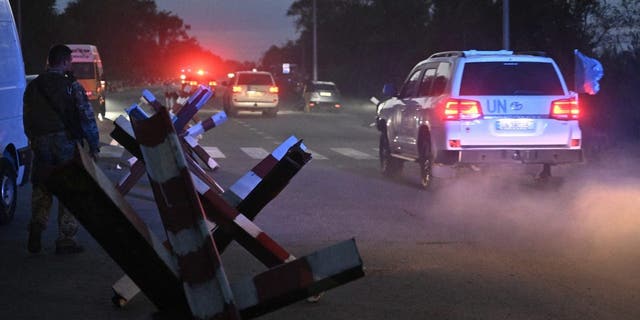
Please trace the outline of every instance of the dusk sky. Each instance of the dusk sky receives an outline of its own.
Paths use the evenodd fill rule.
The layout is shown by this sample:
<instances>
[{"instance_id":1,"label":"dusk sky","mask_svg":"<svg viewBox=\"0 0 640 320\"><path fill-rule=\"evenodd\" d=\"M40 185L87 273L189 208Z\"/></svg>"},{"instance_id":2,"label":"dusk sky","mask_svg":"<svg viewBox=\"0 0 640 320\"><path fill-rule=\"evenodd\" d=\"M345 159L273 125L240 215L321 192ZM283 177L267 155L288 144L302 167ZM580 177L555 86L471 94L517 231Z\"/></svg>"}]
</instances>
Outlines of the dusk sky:
<instances>
[{"instance_id":1,"label":"dusk sky","mask_svg":"<svg viewBox=\"0 0 640 320\"><path fill-rule=\"evenodd\" d=\"M190 35L196 37L202 46L225 59L257 61L271 45L281 45L287 41L297 38L292 18L286 16L286 11L294 0L155 0L159 9L173 12L187 24L191 25ZM69 0L57 0L59 9L63 10Z\"/></svg>"}]
</instances>

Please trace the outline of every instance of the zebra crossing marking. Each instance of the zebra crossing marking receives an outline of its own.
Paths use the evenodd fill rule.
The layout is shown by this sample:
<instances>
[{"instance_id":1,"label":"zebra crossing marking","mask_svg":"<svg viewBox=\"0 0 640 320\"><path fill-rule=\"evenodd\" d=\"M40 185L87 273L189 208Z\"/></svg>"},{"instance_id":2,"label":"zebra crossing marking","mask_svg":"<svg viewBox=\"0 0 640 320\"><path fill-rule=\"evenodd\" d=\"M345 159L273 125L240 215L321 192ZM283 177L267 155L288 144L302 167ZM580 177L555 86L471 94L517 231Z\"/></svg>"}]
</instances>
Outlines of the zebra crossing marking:
<instances>
[{"instance_id":1,"label":"zebra crossing marking","mask_svg":"<svg viewBox=\"0 0 640 320\"><path fill-rule=\"evenodd\" d=\"M203 146L203 148L211 157L212 158L226 158L225 154L221 152L219 148L217 147L209 147Z\"/></svg>"},{"instance_id":2,"label":"zebra crossing marking","mask_svg":"<svg viewBox=\"0 0 640 320\"><path fill-rule=\"evenodd\" d=\"M241 147L240 149L250 157L253 159L262 159L268 156L270 153L266 151L266 150L262 148L252 147Z\"/></svg>"},{"instance_id":3,"label":"zebra crossing marking","mask_svg":"<svg viewBox=\"0 0 640 320\"><path fill-rule=\"evenodd\" d=\"M378 159L366 153L350 148L330 148L330 150L345 156L359 160L367 160Z\"/></svg>"},{"instance_id":4,"label":"zebra crossing marking","mask_svg":"<svg viewBox=\"0 0 640 320\"><path fill-rule=\"evenodd\" d=\"M317 160L327 160L328 158L312 150L308 149L305 151L312 154L312 159Z\"/></svg>"}]
</instances>

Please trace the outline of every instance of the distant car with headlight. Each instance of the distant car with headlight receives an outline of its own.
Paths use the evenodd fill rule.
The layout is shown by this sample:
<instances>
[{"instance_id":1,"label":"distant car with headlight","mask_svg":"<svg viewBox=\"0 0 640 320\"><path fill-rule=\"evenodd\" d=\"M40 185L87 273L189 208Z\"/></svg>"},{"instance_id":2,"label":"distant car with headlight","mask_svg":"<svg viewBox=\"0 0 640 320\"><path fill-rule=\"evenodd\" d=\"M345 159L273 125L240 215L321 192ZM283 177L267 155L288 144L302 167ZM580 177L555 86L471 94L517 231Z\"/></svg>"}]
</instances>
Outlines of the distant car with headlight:
<instances>
[{"instance_id":1,"label":"distant car with headlight","mask_svg":"<svg viewBox=\"0 0 640 320\"><path fill-rule=\"evenodd\" d=\"M432 165L515 163L543 164L539 178L548 178L551 174L551 165L582 162L582 138L579 123L580 112L577 93L569 91L562 75L554 60L539 53L515 53L511 51L483 51L469 50L437 53L418 63L411 71L398 93L391 85L385 85L383 94L391 97L379 106L376 125L380 133L379 150L381 171L388 175L398 174L405 161L417 162L420 168L421 184L426 188L432 184Z\"/></svg>"},{"instance_id":2,"label":"distant car with headlight","mask_svg":"<svg viewBox=\"0 0 640 320\"><path fill-rule=\"evenodd\" d=\"M232 116L236 116L239 111L261 111L264 116L274 117L278 114L279 90L271 73L263 71L253 71L242 71L233 73L229 83L223 83L228 86L223 97L223 107L227 115Z\"/></svg>"},{"instance_id":3,"label":"distant car with headlight","mask_svg":"<svg viewBox=\"0 0 640 320\"><path fill-rule=\"evenodd\" d=\"M335 84L336 83L325 81L311 81L303 90L304 110L307 112L318 110L322 108L330 110L340 110L342 107L342 98L340 92Z\"/></svg>"}]
</instances>

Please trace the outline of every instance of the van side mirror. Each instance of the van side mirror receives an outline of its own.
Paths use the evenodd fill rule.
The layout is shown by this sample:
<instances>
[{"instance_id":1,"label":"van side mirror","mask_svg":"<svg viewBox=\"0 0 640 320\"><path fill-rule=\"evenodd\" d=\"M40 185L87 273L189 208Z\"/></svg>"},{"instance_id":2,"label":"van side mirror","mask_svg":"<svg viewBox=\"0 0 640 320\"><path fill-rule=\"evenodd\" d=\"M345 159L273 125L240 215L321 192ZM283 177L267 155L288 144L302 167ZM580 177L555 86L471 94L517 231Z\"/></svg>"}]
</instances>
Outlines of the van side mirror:
<instances>
[{"instance_id":1,"label":"van side mirror","mask_svg":"<svg viewBox=\"0 0 640 320\"><path fill-rule=\"evenodd\" d=\"M392 97L396 95L397 93L395 86L392 84L388 83L384 85L382 91L382 95L385 97Z\"/></svg>"}]
</instances>

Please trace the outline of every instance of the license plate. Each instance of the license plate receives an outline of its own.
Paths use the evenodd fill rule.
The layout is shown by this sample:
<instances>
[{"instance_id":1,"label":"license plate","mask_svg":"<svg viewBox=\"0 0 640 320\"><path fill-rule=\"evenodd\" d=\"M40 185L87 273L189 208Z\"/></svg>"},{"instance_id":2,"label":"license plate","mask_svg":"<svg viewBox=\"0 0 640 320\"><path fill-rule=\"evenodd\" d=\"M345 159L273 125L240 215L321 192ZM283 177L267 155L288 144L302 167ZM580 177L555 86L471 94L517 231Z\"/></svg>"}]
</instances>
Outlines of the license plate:
<instances>
[{"instance_id":1,"label":"license plate","mask_svg":"<svg viewBox=\"0 0 640 320\"><path fill-rule=\"evenodd\" d=\"M502 131L534 131L536 128L536 122L532 119L501 119L496 121L496 129Z\"/></svg>"},{"instance_id":2,"label":"license plate","mask_svg":"<svg viewBox=\"0 0 640 320\"><path fill-rule=\"evenodd\" d=\"M257 91L247 91L247 95L251 97L259 97L263 95L263 92Z\"/></svg>"},{"instance_id":3,"label":"license plate","mask_svg":"<svg viewBox=\"0 0 640 320\"><path fill-rule=\"evenodd\" d=\"M332 93L330 92L320 92L320 96L324 96L328 97L332 96Z\"/></svg>"}]
</instances>

